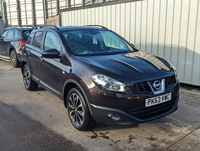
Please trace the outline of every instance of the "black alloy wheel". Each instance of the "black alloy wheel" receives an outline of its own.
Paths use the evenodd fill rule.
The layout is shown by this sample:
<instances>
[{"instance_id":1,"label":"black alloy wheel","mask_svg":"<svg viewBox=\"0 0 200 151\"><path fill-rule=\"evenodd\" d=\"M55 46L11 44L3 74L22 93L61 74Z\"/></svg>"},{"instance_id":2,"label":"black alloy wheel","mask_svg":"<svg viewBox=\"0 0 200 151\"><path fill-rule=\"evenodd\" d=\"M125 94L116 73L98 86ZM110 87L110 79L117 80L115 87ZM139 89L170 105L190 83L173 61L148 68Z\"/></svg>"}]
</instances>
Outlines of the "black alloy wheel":
<instances>
[{"instance_id":1,"label":"black alloy wheel","mask_svg":"<svg viewBox=\"0 0 200 151\"><path fill-rule=\"evenodd\" d=\"M69 92L67 96L67 102L68 114L71 122L73 126L77 129L82 131L87 130L90 128L93 121L93 120L90 115L89 112L87 105L83 96L78 88L72 88Z\"/></svg>"},{"instance_id":2,"label":"black alloy wheel","mask_svg":"<svg viewBox=\"0 0 200 151\"><path fill-rule=\"evenodd\" d=\"M19 66L20 62L18 61L16 53L14 50L11 50L10 56L10 60L13 67L15 67L15 68Z\"/></svg>"},{"instance_id":3,"label":"black alloy wheel","mask_svg":"<svg viewBox=\"0 0 200 151\"><path fill-rule=\"evenodd\" d=\"M37 83L32 80L30 70L27 64L26 63L23 67L23 79L24 85L26 89L32 91L37 89L38 85Z\"/></svg>"}]
</instances>

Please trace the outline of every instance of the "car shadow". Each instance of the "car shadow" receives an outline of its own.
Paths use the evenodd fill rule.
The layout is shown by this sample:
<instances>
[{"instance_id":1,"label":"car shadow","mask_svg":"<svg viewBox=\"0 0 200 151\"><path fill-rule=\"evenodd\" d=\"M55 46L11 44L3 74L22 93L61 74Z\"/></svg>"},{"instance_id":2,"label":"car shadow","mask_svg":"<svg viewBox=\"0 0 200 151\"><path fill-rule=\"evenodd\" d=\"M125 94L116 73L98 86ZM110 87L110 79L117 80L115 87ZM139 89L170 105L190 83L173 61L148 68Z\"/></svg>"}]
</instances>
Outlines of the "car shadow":
<instances>
[{"instance_id":1,"label":"car shadow","mask_svg":"<svg viewBox=\"0 0 200 151\"><path fill-rule=\"evenodd\" d=\"M35 90L33 90L37 92L38 91L46 91L46 89L42 88L44 87L38 86L39 87Z\"/></svg>"}]
</instances>

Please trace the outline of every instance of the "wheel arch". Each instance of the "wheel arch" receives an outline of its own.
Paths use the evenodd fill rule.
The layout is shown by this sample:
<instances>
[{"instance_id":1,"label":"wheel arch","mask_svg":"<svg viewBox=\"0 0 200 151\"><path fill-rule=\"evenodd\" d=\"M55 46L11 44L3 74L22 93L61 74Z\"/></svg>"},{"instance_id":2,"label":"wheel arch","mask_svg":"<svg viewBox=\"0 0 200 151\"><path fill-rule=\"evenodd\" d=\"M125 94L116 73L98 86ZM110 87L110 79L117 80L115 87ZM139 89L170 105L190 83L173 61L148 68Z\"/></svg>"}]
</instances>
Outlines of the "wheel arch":
<instances>
[{"instance_id":1,"label":"wheel arch","mask_svg":"<svg viewBox=\"0 0 200 151\"><path fill-rule=\"evenodd\" d=\"M72 79L68 79L65 83L63 89L62 98L64 102L65 107L67 108L66 99L67 95L71 88L78 87L80 90L85 100L88 107L89 111L92 117L92 113L89 101L86 94L83 89L82 87L76 80Z\"/></svg>"},{"instance_id":2,"label":"wheel arch","mask_svg":"<svg viewBox=\"0 0 200 151\"><path fill-rule=\"evenodd\" d=\"M23 66L28 63L24 60L22 60L21 65L21 72L23 75Z\"/></svg>"},{"instance_id":3,"label":"wheel arch","mask_svg":"<svg viewBox=\"0 0 200 151\"><path fill-rule=\"evenodd\" d=\"M11 52L13 50L14 50L16 54L16 49L11 45L9 49L9 57Z\"/></svg>"}]
</instances>

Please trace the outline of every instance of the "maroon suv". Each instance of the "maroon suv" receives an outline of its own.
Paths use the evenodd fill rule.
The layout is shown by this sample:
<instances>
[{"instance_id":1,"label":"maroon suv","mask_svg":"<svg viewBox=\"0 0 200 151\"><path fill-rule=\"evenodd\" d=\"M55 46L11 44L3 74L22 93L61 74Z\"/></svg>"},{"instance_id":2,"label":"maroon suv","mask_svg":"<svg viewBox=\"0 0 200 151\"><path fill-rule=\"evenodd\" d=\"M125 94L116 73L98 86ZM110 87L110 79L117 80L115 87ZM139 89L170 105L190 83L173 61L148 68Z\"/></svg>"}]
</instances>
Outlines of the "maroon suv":
<instances>
[{"instance_id":1,"label":"maroon suv","mask_svg":"<svg viewBox=\"0 0 200 151\"><path fill-rule=\"evenodd\" d=\"M104 27L100 26L70 27L61 27L49 26L52 28L43 28L44 26L39 26L32 31L23 50L22 71L24 84L27 90L37 90L38 84L56 95L63 100L65 105L68 109L68 113L72 124L76 128L80 130L84 130L88 129L93 121L97 121L101 123L124 125L136 124L139 122L144 122L158 118L174 112L177 108L179 97L179 82L177 75L176 68L169 62L161 57L138 50L130 43L120 36Z\"/></svg>"}]
</instances>

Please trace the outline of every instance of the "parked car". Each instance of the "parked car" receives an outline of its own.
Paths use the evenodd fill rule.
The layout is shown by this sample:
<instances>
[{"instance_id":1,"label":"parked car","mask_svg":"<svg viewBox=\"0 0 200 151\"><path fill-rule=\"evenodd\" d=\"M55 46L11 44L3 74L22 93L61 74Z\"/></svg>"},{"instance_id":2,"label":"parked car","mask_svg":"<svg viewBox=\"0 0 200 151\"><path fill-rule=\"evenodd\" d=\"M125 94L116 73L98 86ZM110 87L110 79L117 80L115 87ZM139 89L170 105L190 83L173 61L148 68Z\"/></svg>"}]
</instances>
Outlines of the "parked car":
<instances>
[{"instance_id":1,"label":"parked car","mask_svg":"<svg viewBox=\"0 0 200 151\"><path fill-rule=\"evenodd\" d=\"M169 62L163 58L142 51L137 49L131 44L123 38L107 28L100 26L68 27L59 27L51 26L45 29L46 25L35 28L31 33L23 50L23 56L21 69L24 83L26 89L31 91L36 89L40 85L56 95L64 101L64 105L68 110L68 114L71 122L74 127L79 130L87 130L94 121L102 123L124 125L129 125L136 124L140 122L145 122L165 116L173 112L178 108L179 92L179 80L177 76L176 68Z\"/></svg>"},{"instance_id":2,"label":"parked car","mask_svg":"<svg viewBox=\"0 0 200 151\"><path fill-rule=\"evenodd\" d=\"M22 57L22 48L25 44L28 37L32 29L32 28L13 27L7 27L2 33L0 37L0 59L7 60L7 61L11 61L13 67L17 67L21 65L20 64Z\"/></svg>"}]
</instances>

